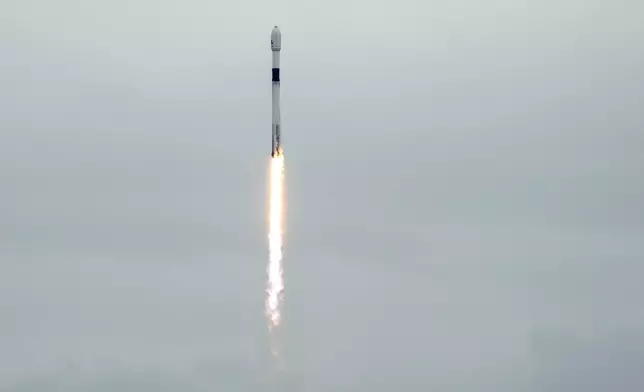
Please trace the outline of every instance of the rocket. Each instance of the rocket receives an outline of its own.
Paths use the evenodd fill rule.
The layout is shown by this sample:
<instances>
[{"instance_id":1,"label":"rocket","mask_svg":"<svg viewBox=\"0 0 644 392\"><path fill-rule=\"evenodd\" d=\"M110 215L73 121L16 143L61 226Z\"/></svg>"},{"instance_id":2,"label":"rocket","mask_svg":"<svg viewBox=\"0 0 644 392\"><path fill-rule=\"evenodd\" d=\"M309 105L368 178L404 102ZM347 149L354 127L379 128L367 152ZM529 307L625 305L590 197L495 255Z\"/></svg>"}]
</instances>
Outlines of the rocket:
<instances>
[{"instance_id":1,"label":"rocket","mask_svg":"<svg viewBox=\"0 0 644 392\"><path fill-rule=\"evenodd\" d=\"M272 66L272 144L271 157L282 155L281 140L280 99L280 61L281 39L281 33L277 25L275 26L271 33Z\"/></svg>"}]
</instances>

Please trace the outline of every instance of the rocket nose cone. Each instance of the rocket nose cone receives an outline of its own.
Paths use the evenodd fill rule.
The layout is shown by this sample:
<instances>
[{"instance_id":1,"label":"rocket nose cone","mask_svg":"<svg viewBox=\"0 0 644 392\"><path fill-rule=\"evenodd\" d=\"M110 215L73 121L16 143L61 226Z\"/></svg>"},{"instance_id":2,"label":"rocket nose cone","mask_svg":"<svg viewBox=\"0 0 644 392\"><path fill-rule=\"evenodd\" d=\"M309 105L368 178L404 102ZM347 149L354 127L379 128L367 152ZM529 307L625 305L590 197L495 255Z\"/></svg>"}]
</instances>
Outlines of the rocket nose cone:
<instances>
[{"instance_id":1,"label":"rocket nose cone","mask_svg":"<svg viewBox=\"0 0 644 392\"><path fill-rule=\"evenodd\" d=\"M277 51L281 50L281 34L280 30L277 25L272 29L271 36L271 48L273 51Z\"/></svg>"}]
</instances>

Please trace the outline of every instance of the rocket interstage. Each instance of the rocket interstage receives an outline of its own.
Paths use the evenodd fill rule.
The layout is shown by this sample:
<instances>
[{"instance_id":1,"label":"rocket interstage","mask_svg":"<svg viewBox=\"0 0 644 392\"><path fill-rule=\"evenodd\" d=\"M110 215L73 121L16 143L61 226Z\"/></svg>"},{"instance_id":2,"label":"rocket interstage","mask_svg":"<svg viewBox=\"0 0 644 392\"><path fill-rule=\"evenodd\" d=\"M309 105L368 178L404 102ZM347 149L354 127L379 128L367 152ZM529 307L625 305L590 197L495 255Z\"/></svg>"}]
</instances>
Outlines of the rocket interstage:
<instances>
[{"instance_id":1,"label":"rocket interstage","mask_svg":"<svg viewBox=\"0 0 644 392\"><path fill-rule=\"evenodd\" d=\"M271 156L273 157L281 155L282 151L281 144L281 130L280 107L280 61L281 39L281 33L278 27L276 25L271 32L272 67L272 145Z\"/></svg>"}]
</instances>

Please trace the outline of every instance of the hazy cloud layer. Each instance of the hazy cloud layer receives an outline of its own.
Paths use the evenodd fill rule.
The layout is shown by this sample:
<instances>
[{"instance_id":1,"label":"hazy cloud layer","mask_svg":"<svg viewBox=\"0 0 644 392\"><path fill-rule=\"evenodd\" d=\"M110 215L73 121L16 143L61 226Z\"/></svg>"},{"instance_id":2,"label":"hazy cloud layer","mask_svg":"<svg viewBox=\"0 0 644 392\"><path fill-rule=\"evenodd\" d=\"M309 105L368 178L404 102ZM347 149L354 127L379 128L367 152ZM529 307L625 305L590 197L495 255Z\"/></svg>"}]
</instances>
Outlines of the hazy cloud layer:
<instances>
[{"instance_id":1,"label":"hazy cloud layer","mask_svg":"<svg viewBox=\"0 0 644 392\"><path fill-rule=\"evenodd\" d=\"M644 346L641 277L644 272L644 154L644 99L643 6L635 1L400 1L384 6L368 1L277 2L5 0L0 5L0 108L0 179L4 187L0 216L0 391L74 391L337 390L389 391L395 389L457 391L637 391L643 389ZM282 112L287 171L288 213L286 260L285 369L278 374L272 369L262 308L266 261L266 182L270 129L269 34L274 23L282 27Z\"/></svg>"}]
</instances>

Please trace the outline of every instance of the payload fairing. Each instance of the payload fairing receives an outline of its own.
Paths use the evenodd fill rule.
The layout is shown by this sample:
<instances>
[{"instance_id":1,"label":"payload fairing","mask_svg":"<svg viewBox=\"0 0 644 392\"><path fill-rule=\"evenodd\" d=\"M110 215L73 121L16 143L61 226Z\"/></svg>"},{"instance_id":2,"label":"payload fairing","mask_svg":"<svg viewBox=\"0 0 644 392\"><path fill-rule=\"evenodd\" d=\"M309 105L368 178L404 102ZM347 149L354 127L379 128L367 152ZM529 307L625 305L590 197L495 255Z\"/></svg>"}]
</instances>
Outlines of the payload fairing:
<instances>
[{"instance_id":1,"label":"payload fairing","mask_svg":"<svg viewBox=\"0 0 644 392\"><path fill-rule=\"evenodd\" d=\"M272 66L272 144L271 157L282 155L281 140L280 99L280 61L281 39L281 33L277 25L275 26L271 33Z\"/></svg>"}]
</instances>

